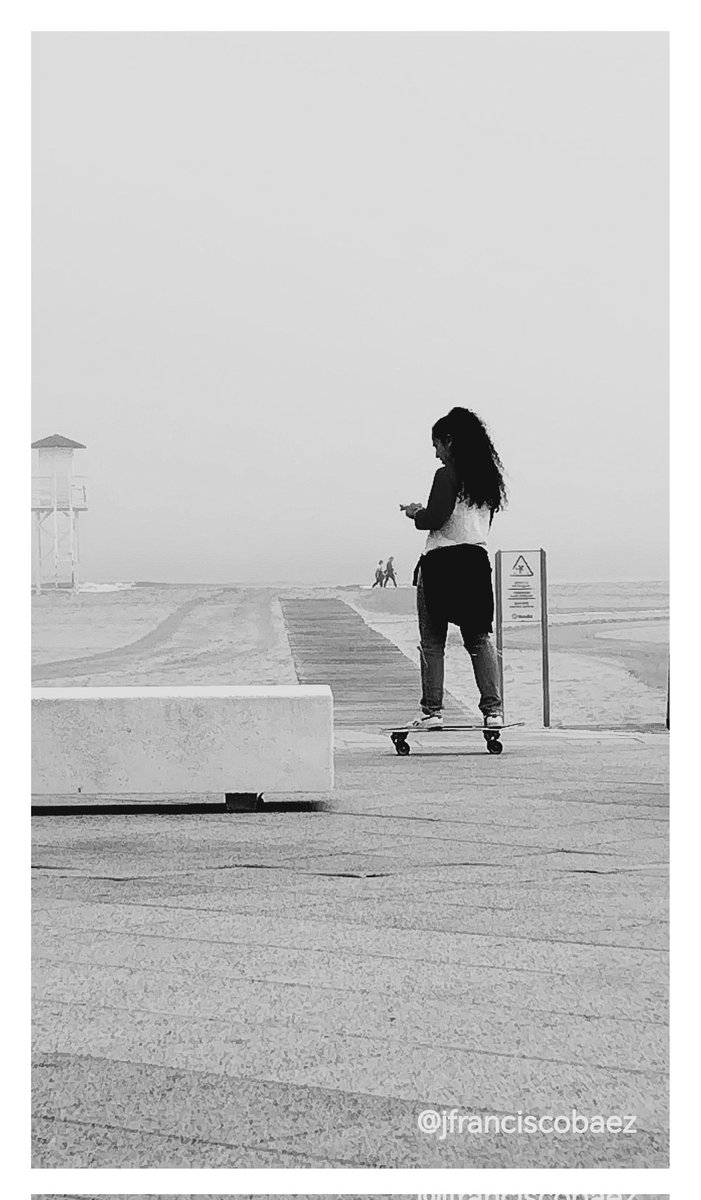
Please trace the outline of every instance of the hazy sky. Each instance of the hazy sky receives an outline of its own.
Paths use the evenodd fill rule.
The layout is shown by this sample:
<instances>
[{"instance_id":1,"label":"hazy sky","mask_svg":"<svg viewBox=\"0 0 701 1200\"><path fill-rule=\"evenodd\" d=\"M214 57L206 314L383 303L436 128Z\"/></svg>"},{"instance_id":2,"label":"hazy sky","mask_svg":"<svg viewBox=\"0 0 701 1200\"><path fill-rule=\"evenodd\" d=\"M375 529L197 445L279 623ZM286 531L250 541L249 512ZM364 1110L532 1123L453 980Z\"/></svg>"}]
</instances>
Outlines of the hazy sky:
<instances>
[{"instance_id":1,"label":"hazy sky","mask_svg":"<svg viewBox=\"0 0 701 1200\"><path fill-rule=\"evenodd\" d=\"M511 505L495 524L491 548L547 548L551 579L667 577L668 399L668 41L664 34L403 34L35 34L33 41L33 439L58 432L88 445L75 455L75 471L89 476L89 512L81 518L83 579L371 581L375 562L393 553L405 583L425 538L399 511L399 502L425 501L435 468L430 425L456 403L472 407L486 420L506 466Z\"/></svg>"}]
</instances>

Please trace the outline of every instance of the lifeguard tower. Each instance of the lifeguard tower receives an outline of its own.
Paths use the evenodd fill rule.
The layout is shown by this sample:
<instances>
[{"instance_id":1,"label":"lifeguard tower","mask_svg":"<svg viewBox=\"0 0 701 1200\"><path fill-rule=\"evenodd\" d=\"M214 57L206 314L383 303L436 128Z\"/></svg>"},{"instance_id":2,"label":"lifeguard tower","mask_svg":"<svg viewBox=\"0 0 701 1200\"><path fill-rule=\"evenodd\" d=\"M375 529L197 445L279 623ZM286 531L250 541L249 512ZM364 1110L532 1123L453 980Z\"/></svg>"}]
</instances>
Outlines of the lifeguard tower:
<instances>
[{"instance_id":1,"label":"lifeguard tower","mask_svg":"<svg viewBox=\"0 0 701 1200\"><path fill-rule=\"evenodd\" d=\"M32 492L31 501L35 527L34 584L37 593L46 588L76 589L78 582L79 554L78 523L79 512L87 510L86 482L84 477L73 476L73 451L87 447L57 433L31 444L38 453L36 473L32 474Z\"/></svg>"}]
</instances>

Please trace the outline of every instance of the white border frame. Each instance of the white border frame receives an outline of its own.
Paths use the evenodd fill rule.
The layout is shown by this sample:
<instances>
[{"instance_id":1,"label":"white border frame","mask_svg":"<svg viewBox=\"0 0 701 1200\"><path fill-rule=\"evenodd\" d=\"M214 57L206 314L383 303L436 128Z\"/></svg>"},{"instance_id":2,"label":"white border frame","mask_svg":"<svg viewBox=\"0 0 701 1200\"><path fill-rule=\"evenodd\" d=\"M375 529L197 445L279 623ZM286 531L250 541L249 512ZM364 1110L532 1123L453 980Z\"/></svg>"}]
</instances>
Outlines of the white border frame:
<instances>
[{"instance_id":1,"label":"white border frame","mask_svg":"<svg viewBox=\"0 0 701 1200\"><path fill-rule=\"evenodd\" d=\"M673 939L673 1156L671 1170L171 1170L33 1170L29 1169L28 896L26 876L29 842L25 798L28 794L29 732L25 649L30 637L23 583L29 573L29 538L19 522L4 560L13 567L5 592L7 626L17 635L6 649L5 699L13 720L13 759L5 797L6 861L4 913L13 915L6 983L10 982L2 1126L8 1137L4 1179L8 1194L75 1193L327 1193L356 1192L417 1194L423 1190L463 1192L668 1193L676 1200L696 1182L696 1099L692 1089L692 1061L698 1065L698 987L692 976L697 929L692 914L697 905L698 785L691 755L698 734L690 728L685 749L677 712L690 721L697 713L688 659L698 643L698 605L693 591L699 550L695 527L685 536L683 516L694 512L699 390L697 305L686 300L700 275L698 219L701 203L697 176L699 91L697 26L692 3L615 2L557 3L383 0L328 1L240 0L85 2L11 4L0 48L0 74L9 168L3 198L8 209L3 228L7 269L2 301L6 414L12 446L29 445L29 33L43 31L432 31L667 32L671 34L672 156L672 353L673 517L672 562L674 569L672 641L677 744L672 741L672 795L680 810L673 827L672 882L676 920ZM22 454L10 455L9 497L21 497L27 480ZM688 653L676 655L681 629L689 630Z\"/></svg>"}]
</instances>

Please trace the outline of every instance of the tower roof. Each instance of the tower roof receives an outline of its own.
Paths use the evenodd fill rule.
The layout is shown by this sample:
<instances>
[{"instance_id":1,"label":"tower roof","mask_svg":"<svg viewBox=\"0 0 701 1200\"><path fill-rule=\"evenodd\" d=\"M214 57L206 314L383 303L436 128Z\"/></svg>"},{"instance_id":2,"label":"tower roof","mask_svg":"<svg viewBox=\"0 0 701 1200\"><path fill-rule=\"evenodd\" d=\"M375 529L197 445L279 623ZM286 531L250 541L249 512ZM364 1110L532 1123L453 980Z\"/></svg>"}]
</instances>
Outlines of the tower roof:
<instances>
[{"instance_id":1,"label":"tower roof","mask_svg":"<svg viewBox=\"0 0 701 1200\"><path fill-rule=\"evenodd\" d=\"M77 442L58 434L55 434L32 443L31 449L52 448L69 448L73 449L86 448L83 444Z\"/></svg>"}]
</instances>

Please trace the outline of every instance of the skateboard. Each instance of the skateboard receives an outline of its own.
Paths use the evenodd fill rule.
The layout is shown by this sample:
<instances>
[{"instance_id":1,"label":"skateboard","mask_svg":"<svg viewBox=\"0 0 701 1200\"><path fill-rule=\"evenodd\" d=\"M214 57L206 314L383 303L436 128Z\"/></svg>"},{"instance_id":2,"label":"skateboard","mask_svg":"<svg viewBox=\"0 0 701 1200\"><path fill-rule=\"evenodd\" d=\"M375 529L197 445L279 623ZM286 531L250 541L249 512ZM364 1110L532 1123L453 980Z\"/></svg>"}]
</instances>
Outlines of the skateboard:
<instances>
[{"instance_id":1,"label":"skateboard","mask_svg":"<svg viewBox=\"0 0 701 1200\"><path fill-rule=\"evenodd\" d=\"M487 727L483 725L467 724L456 724L444 725L442 729L427 729L404 727L383 728L382 732L389 733L397 754L401 756L409 755L411 749L407 739L412 735L433 736L446 732L459 731L471 731L481 733L485 739L487 751L491 754L501 754L503 750L503 745L500 739L501 730L505 729L523 726L526 722L512 722L494 727Z\"/></svg>"}]
</instances>

